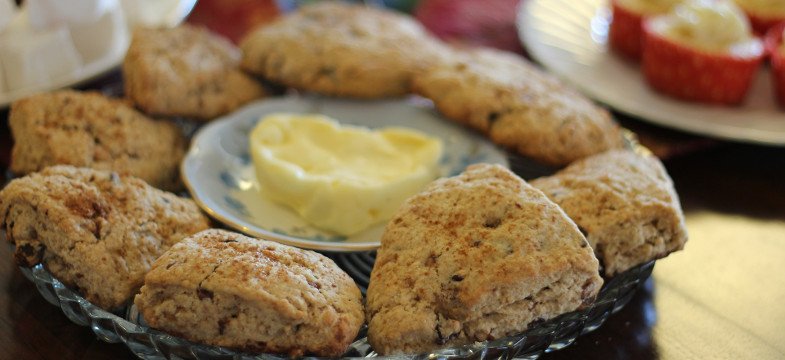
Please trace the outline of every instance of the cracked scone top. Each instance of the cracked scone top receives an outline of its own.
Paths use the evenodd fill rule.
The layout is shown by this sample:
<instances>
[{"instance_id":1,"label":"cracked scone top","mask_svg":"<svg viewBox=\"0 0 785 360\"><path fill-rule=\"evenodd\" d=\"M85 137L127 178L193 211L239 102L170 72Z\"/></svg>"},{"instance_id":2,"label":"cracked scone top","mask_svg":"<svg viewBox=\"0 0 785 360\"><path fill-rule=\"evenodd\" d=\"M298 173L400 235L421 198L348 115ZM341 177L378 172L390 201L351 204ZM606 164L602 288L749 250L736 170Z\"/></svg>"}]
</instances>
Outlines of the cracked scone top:
<instances>
[{"instance_id":1,"label":"cracked scone top","mask_svg":"<svg viewBox=\"0 0 785 360\"><path fill-rule=\"evenodd\" d=\"M475 129L496 143L524 156L549 165L562 166L581 158L610 149L624 147L620 127L608 111L519 55L488 48L452 50L450 58L416 75L411 85L414 93L432 100L437 110L447 118Z\"/></svg>"},{"instance_id":2,"label":"cracked scone top","mask_svg":"<svg viewBox=\"0 0 785 360\"><path fill-rule=\"evenodd\" d=\"M180 116L203 121L208 121L231 112L243 105L269 94L259 81L239 69L241 51L228 40L201 27L185 24L172 28L135 28L132 40L122 64L125 94L137 107L149 114L164 116Z\"/></svg>"},{"instance_id":3,"label":"cracked scone top","mask_svg":"<svg viewBox=\"0 0 785 360\"><path fill-rule=\"evenodd\" d=\"M385 229L367 293L366 318L368 322L368 341L379 354L419 353L445 347L499 338L526 330L530 323L548 319L592 303L602 284L598 271L598 262L587 242L576 226L559 207L510 171L499 165L471 165L462 175L437 180L402 206Z\"/></svg>"},{"instance_id":4,"label":"cracked scone top","mask_svg":"<svg viewBox=\"0 0 785 360\"><path fill-rule=\"evenodd\" d=\"M14 142L9 169L19 176L40 170L53 165L70 165L125 173L140 178L152 186L169 191L181 190L183 185L180 179L179 165L184 155L188 142L180 129L172 122L153 119L137 111L124 100L107 97L98 92L88 91L61 90L56 92L33 95L17 101L12 105L8 119Z\"/></svg>"},{"instance_id":5,"label":"cracked scone top","mask_svg":"<svg viewBox=\"0 0 785 360\"><path fill-rule=\"evenodd\" d=\"M249 33L240 44L242 52L241 68L275 83L301 90L336 96L363 98L372 98L402 96L407 94L413 76L445 56L443 44L430 35L420 23L410 16L394 11L387 11L360 4L331 1L320 1L304 5L269 24L263 25Z\"/></svg>"},{"instance_id":6,"label":"cracked scone top","mask_svg":"<svg viewBox=\"0 0 785 360\"><path fill-rule=\"evenodd\" d=\"M310 354L318 356L337 356L342 354L357 335L363 323L362 293L352 279L331 260L320 254L223 230L213 229L193 235L171 249L154 263L135 302L145 319L152 327L190 340L247 351L287 354L294 357Z\"/></svg>"},{"instance_id":7,"label":"cracked scone top","mask_svg":"<svg viewBox=\"0 0 785 360\"><path fill-rule=\"evenodd\" d=\"M29 267L41 263L59 280L71 289L77 289L84 298L99 307L111 311L128 303L142 285L145 274L155 260L170 247L187 236L209 228L210 221L193 201L156 189L135 177L118 175L112 172L58 165L11 181L0 193L0 226L6 230L8 240L16 246L15 259L20 266Z\"/></svg>"},{"instance_id":8,"label":"cracked scone top","mask_svg":"<svg viewBox=\"0 0 785 360\"><path fill-rule=\"evenodd\" d=\"M529 184L541 190L573 219L586 236L596 255L603 265L603 275L614 276L642 263L665 257L670 253L682 249L688 237L680 202L672 181L659 159L652 155L639 154L632 150L612 150L577 161L553 175L532 180Z\"/></svg>"}]
</instances>

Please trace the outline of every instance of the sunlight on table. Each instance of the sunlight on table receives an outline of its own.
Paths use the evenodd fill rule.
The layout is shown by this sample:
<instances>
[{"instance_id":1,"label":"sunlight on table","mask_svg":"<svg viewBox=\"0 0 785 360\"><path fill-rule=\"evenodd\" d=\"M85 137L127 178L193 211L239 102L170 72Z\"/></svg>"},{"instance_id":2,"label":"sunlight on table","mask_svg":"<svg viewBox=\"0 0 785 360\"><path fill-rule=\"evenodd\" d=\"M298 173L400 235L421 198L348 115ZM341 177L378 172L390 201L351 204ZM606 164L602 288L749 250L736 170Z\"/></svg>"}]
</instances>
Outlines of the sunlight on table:
<instances>
[{"instance_id":1,"label":"sunlight on table","mask_svg":"<svg viewBox=\"0 0 785 360\"><path fill-rule=\"evenodd\" d=\"M690 238L684 250L658 262L654 270L656 285L655 305L658 318L652 334L657 343L669 342L669 346L658 346L658 350L667 349L668 353L660 353L661 358L693 358L699 355L687 349L695 349L696 343L702 343L701 357L713 353L709 358L740 358L761 359L776 358L785 352L785 342L781 341L785 320L785 308L780 304L785 295L785 274L767 271L785 263L785 223L701 211L687 214L686 220ZM704 339L715 339L709 343Z\"/></svg>"}]
</instances>

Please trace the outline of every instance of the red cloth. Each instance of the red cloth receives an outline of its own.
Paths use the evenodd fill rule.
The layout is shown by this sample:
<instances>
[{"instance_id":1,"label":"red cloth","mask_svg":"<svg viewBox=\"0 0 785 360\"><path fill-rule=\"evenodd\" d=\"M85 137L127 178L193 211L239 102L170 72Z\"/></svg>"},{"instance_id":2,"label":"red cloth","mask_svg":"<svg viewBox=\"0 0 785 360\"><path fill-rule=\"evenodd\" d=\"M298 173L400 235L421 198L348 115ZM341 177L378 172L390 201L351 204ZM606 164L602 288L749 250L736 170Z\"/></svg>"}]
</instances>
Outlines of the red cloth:
<instances>
[{"instance_id":1,"label":"red cloth","mask_svg":"<svg viewBox=\"0 0 785 360\"><path fill-rule=\"evenodd\" d=\"M414 10L414 16L427 28L437 36L447 41L453 41L475 45L482 45L520 53L525 52L519 40L515 22L519 0L422 0Z\"/></svg>"}]
</instances>

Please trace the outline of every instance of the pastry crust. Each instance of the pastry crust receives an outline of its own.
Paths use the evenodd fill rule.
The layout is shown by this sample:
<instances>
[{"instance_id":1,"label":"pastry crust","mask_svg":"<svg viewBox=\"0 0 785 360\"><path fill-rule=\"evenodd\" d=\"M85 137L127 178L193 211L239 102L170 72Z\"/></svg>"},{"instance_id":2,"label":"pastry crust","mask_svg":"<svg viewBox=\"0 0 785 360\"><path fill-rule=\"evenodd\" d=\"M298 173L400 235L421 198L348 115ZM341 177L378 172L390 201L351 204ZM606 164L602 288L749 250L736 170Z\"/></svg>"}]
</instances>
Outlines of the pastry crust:
<instances>
[{"instance_id":1,"label":"pastry crust","mask_svg":"<svg viewBox=\"0 0 785 360\"><path fill-rule=\"evenodd\" d=\"M472 165L461 175L436 181L404 204L386 227L367 291L366 317L368 322L368 341L379 354L418 353L444 347L494 339L526 330L530 325L579 308L593 302L603 282L598 273L598 262L584 237L559 207L510 171L498 165Z\"/></svg>"},{"instance_id":2,"label":"pastry crust","mask_svg":"<svg viewBox=\"0 0 785 360\"><path fill-rule=\"evenodd\" d=\"M179 166L185 152L187 140L181 130L173 123L149 118L135 110L124 101L108 98L98 92L81 92L65 90L52 93L35 95L13 103L9 116L9 124L14 140L10 168L18 176L41 170L48 166L60 164L114 171L123 174L128 174L141 178L151 185L166 190L175 191L183 188L179 173Z\"/></svg>"},{"instance_id":3,"label":"pastry crust","mask_svg":"<svg viewBox=\"0 0 785 360\"><path fill-rule=\"evenodd\" d=\"M550 165L562 166L581 158L610 149L624 147L620 128L606 109L602 108L550 75L545 73L518 55L485 48L455 50L452 59L432 68L414 78L413 92L432 100L437 109L448 118L466 125L486 135L494 142L522 155Z\"/></svg>"},{"instance_id":4,"label":"pastry crust","mask_svg":"<svg viewBox=\"0 0 785 360\"><path fill-rule=\"evenodd\" d=\"M175 28L157 29L138 28L134 31L132 39L122 65L126 96L139 108L147 114L166 116L176 116L205 121L224 115L253 100L266 96L267 92L259 81L239 70L240 50L227 40L203 28L185 24L181 24Z\"/></svg>"},{"instance_id":5,"label":"pastry crust","mask_svg":"<svg viewBox=\"0 0 785 360\"><path fill-rule=\"evenodd\" d=\"M68 166L54 166L12 181L0 192L0 224L6 231L7 239L16 246L15 259L19 265L28 267L41 263L59 280L70 288L76 289L86 300L110 312L126 304L138 291L151 264L167 249L187 236L209 227L209 220L193 201L151 187L138 178L121 176L111 172Z\"/></svg>"},{"instance_id":6,"label":"pastry crust","mask_svg":"<svg viewBox=\"0 0 785 360\"><path fill-rule=\"evenodd\" d=\"M213 229L196 234L175 246L154 263L135 302L147 322L154 327L194 341L255 352L282 353L295 357L310 354L320 356L340 356L356 337L363 323L362 293L352 279L331 260L320 254L268 241L251 238L228 231Z\"/></svg>"},{"instance_id":7,"label":"pastry crust","mask_svg":"<svg viewBox=\"0 0 785 360\"><path fill-rule=\"evenodd\" d=\"M561 206L585 234L596 255L603 265L605 276L613 276L637 265L667 256L671 252L682 249L688 237L678 196L671 180L661 162L655 156L639 154L632 150L614 150L578 161L552 176L539 178L531 181L531 185L542 190L549 198Z\"/></svg>"}]
</instances>

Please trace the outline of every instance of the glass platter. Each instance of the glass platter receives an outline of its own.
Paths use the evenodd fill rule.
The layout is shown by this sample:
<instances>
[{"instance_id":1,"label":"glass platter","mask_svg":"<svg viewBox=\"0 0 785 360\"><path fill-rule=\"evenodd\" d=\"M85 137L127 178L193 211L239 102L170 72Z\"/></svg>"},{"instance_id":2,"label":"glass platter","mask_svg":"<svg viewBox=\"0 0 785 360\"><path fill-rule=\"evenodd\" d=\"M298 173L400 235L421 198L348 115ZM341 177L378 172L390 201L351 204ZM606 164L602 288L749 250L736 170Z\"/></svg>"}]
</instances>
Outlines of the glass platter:
<instances>
[{"instance_id":1,"label":"glass platter","mask_svg":"<svg viewBox=\"0 0 785 360\"><path fill-rule=\"evenodd\" d=\"M376 354L367 341L365 327L341 358L346 359L374 358L395 359L536 359L543 354L566 347L581 335L599 328L612 314L622 309L650 276L656 261L652 261L633 268L606 281L593 304L583 309L561 315L524 332L499 339L443 349L429 353L383 356ZM33 282L40 294L49 302L58 307L68 319L76 324L89 327L101 341L112 343L122 343L140 359L190 359L205 360L226 359L249 360L281 360L290 358L284 355L241 352L236 350L193 342L150 328L133 305L111 312L100 309L54 278L41 264L31 267L19 267L23 275ZM365 295L375 259L375 251L353 251L349 252L322 252L352 277ZM527 180L552 173L556 170L522 157L504 152L504 160L512 171ZM625 133L625 142L630 149L645 152L637 143L632 133ZM5 238L5 232L0 229L0 239ZM8 173L6 179L13 179L13 174ZM314 357L306 357L310 359L321 359Z\"/></svg>"},{"instance_id":2,"label":"glass platter","mask_svg":"<svg viewBox=\"0 0 785 360\"><path fill-rule=\"evenodd\" d=\"M540 355L566 347L581 335L599 328L612 314L622 309L650 276L656 261L652 261L633 268L606 281L599 293L595 303L584 309L564 314L524 332L499 339L426 353L395 356L378 356L366 341L364 328L342 357L346 359L372 358L389 359L486 359L506 358L537 359ZM67 318L78 325L89 327L102 342L121 343L141 359L186 359L209 360L219 359L256 360L280 360L289 358L281 355L240 352L225 348L196 343L152 329L146 324L134 305L111 313L97 307L53 277L41 264L31 267L19 267L23 275L33 282L41 295L50 303L60 308ZM353 278L364 295L368 285L375 258L375 252L364 251L360 252L323 252ZM515 173L527 180L551 173L555 170L508 152L507 156L510 167ZM644 151L628 133L625 140L629 146L637 151ZM0 230L0 238L5 238L5 232ZM14 174L8 173L6 179L12 179Z\"/></svg>"},{"instance_id":3,"label":"glass platter","mask_svg":"<svg viewBox=\"0 0 785 360\"><path fill-rule=\"evenodd\" d=\"M739 106L732 107L703 105L675 100L656 93L649 88L645 82L639 65L621 58L608 50L607 33L611 14L608 0L528 0L521 2L517 15L518 35L531 57L546 69L586 95L618 111L655 124L693 133L724 139L769 145L785 146L785 108L779 107L775 101L768 66L762 66L752 84L745 101Z\"/></svg>"},{"instance_id":4,"label":"glass platter","mask_svg":"<svg viewBox=\"0 0 785 360\"><path fill-rule=\"evenodd\" d=\"M580 335L596 329L612 314L623 308L652 272L655 261L637 266L605 282L595 303L584 309L559 316L525 332L500 339L440 350L429 353L392 356L377 356L366 341L364 328L342 357L347 359L373 357L383 359L479 359L513 358L535 359L544 353L560 349L570 344ZM289 358L282 355L244 353L225 348L196 343L149 328L144 322L134 306L113 313L100 309L55 279L40 263L32 268L20 267L22 273L33 282L40 293L47 301L60 308L72 322L90 328L100 340L110 343L123 343L138 357L144 359L198 359L202 360L225 359L253 359L268 360ZM334 253L328 255L354 278L364 290L375 256L369 252L359 253Z\"/></svg>"}]
</instances>

